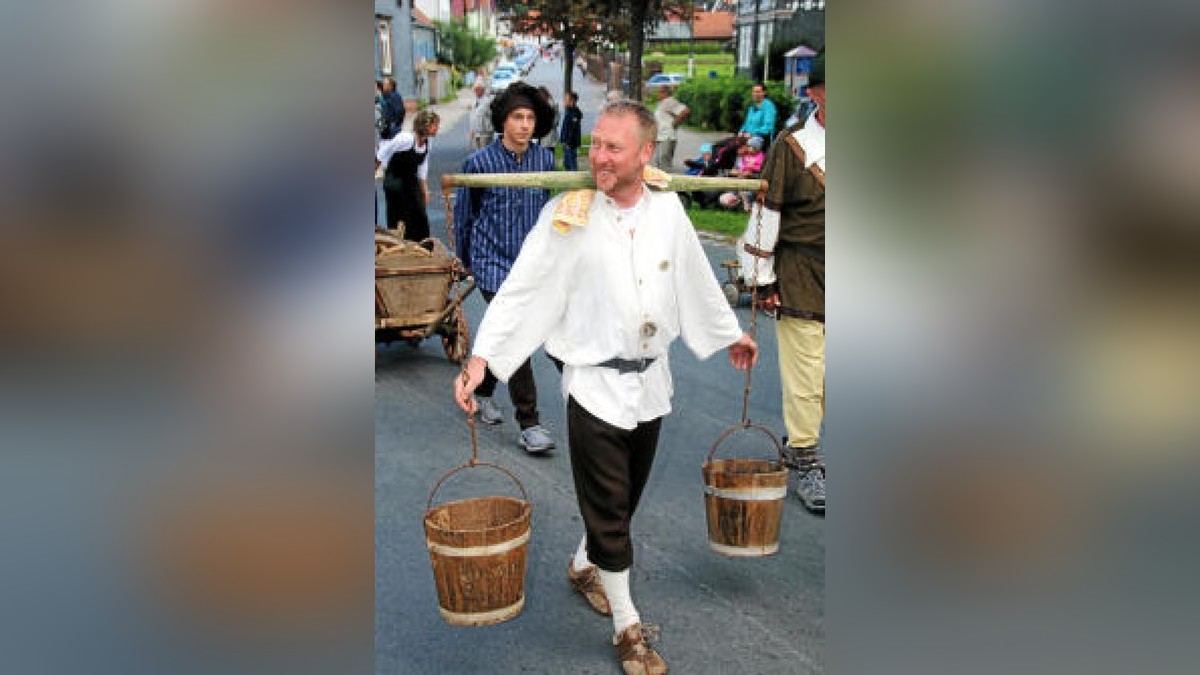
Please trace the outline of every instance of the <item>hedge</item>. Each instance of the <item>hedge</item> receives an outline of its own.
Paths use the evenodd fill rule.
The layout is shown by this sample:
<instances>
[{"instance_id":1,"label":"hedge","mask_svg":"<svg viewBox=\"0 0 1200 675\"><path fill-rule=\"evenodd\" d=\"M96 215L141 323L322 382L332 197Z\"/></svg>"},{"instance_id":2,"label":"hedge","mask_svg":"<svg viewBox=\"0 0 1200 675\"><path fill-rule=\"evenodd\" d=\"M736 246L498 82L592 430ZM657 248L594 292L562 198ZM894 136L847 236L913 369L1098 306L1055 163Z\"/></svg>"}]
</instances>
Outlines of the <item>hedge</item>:
<instances>
[{"instance_id":1,"label":"hedge","mask_svg":"<svg viewBox=\"0 0 1200 675\"><path fill-rule=\"evenodd\" d=\"M666 54L685 55L689 54L689 47L687 41L681 42L648 42L644 48L644 54L650 54L656 51ZM693 54L707 54L734 53L730 46L731 40L722 43L698 42L694 44Z\"/></svg>"},{"instance_id":2,"label":"hedge","mask_svg":"<svg viewBox=\"0 0 1200 675\"><path fill-rule=\"evenodd\" d=\"M728 131L732 133L739 129L744 121L747 108L752 100L750 91L755 81L745 77L721 78L694 78L677 85L675 96L690 108L689 122L707 129ZM784 123L791 113L797 100L789 94L783 82L767 82L767 97L776 105L777 113L775 133L782 130Z\"/></svg>"}]
</instances>

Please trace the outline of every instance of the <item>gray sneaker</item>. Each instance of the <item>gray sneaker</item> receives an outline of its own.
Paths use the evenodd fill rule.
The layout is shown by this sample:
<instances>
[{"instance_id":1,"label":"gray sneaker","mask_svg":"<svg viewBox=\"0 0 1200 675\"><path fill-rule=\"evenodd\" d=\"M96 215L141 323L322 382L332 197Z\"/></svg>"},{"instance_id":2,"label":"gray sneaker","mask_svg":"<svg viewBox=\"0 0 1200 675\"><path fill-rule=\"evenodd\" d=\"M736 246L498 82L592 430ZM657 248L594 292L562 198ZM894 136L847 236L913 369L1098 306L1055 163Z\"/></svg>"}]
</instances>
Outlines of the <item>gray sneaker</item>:
<instances>
[{"instance_id":1,"label":"gray sneaker","mask_svg":"<svg viewBox=\"0 0 1200 675\"><path fill-rule=\"evenodd\" d=\"M491 397L481 397L478 397L478 408L480 415L480 422L490 425L496 425L501 424L504 420L503 414L498 406Z\"/></svg>"},{"instance_id":2,"label":"gray sneaker","mask_svg":"<svg viewBox=\"0 0 1200 675\"><path fill-rule=\"evenodd\" d=\"M543 453L554 448L555 444L548 431L542 425L536 425L522 430L519 439L519 445L529 453L534 454Z\"/></svg>"},{"instance_id":3,"label":"gray sneaker","mask_svg":"<svg viewBox=\"0 0 1200 675\"><path fill-rule=\"evenodd\" d=\"M825 473L823 468L812 468L798 477L796 493L808 510L818 513L825 513Z\"/></svg>"}]
</instances>

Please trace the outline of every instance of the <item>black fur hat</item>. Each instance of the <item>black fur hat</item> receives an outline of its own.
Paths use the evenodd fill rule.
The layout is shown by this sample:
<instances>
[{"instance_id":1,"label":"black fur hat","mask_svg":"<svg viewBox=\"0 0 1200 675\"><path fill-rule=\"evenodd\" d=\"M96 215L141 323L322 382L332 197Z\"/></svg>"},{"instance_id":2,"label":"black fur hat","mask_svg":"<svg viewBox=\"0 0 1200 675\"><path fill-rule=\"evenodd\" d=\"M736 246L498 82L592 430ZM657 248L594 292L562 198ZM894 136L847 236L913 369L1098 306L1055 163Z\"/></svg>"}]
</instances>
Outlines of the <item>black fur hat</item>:
<instances>
[{"instance_id":1,"label":"black fur hat","mask_svg":"<svg viewBox=\"0 0 1200 675\"><path fill-rule=\"evenodd\" d=\"M511 84L501 93L494 98L491 105L491 116L494 129L502 133L505 119L513 109L523 107L532 109L535 115L536 122L532 138L542 138L551 131L554 118L554 109L538 89L526 83L517 81Z\"/></svg>"}]
</instances>

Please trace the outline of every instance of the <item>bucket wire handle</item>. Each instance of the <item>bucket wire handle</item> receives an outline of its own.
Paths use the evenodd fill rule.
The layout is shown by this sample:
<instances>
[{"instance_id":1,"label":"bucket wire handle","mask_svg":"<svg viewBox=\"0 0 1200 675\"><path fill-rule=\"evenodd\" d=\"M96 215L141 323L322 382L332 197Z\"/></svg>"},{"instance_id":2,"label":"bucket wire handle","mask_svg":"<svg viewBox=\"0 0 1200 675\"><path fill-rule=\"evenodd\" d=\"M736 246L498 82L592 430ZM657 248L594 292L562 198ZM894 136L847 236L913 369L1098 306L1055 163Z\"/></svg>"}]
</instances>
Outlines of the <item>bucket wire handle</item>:
<instances>
[{"instance_id":1,"label":"bucket wire handle","mask_svg":"<svg viewBox=\"0 0 1200 675\"><path fill-rule=\"evenodd\" d=\"M521 481L512 473L506 469L496 464L482 461L477 461L474 457L471 461L453 468L445 473L435 484L429 495L427 502L427 510L432 509L434 497L441 486L449 477L465 469L480 467L491 468L504 474L516 484L521 493L522 501L529 503L528 495Z\"/></svg>"},{"instance_id":2,"label":"bucket wire handle","mask_svg":"<svg viewBox=\"0 0 1200 675\"><path fill-rule=\"evenodd\" d=\"M762 210L765 204L765 195L767 187L767 181L761 181L756 197L755 222L755 250L761 250L762 223ZM741 421L741 427L750 427L751 423L748 416L748 411L750 396L752 389L752 379L753 365L746 369L742 406ZM750 327L748 333L752 339L756 337L759 300L757 287L753 285L751 295L751 312ZM758 278L759 255L753 255L752 280L757 284Z\"/></svg>"},{"instance_id":3,"label":"bucket wire handle","mask_svg":"<svg viewBox=\"0 0 1200 675\"><path fill-rule=\"evenodd\" d=\"M466 412L466 417L471 439L471 458L465 463L455 467L443 474L433 487L427 501L427 510L432 509L433 499L443 483L452 475L468 468L484 467L494 469L508 476L517 486L521 493L523 502L529 503L528 494L520 480L512 473L506 469L494 463L479 461L478 456L478 447L476 427L476 422L472 413ZM468 359L464 359L461 376L464 386L469 380L467 369Z\"/></svg>"},{"instance_id":4,"label":"bucket wire handle","mask_svg":"<svg viewBox=\"0 0 1200 675\"><path fill-rule=\"evenodd\" d=\"M470 433L472 455L469 461L469 465L473 467L478 463L478 451L476 422L473 413L467 411L466 418ZM467 367L470 360L469 356L464 355L461 377L464 387L469 381Z\"/></svg>"},{"instance_id":5,"label":"bucket wire handle","mask_svg":"<svg viewBox=\"0 0 1200 675\"><path fill-rule=\"evenodd\" d=\"M708 452L706 462L711 462L719 446L733 434L738 431L748 429L758 430L770 438L776 449L781 463L785 460L782 444L779 440L770 430L763 426L746 421L732 425L720 434Z\"/></svg>"}]
</instances>

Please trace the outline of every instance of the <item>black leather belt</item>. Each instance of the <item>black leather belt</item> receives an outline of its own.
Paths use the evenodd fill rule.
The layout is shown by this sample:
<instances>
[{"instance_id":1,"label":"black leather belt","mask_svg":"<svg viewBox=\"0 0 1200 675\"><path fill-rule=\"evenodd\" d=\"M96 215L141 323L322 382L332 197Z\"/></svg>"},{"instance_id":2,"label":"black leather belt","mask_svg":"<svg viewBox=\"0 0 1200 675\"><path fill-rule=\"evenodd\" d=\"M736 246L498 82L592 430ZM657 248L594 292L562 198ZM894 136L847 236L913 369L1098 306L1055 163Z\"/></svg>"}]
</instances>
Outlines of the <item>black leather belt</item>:
<instances>
[{"instance_id":1,"label":"black leather belt","mask_svg":"<svg viewBox=\"0 0 1200 675\"><path fill-rule=\"evenodd\" d=\"M652 363L656 360L656 357L637 359L633 360L617 358L613 358L595 365L598 367L605 367L617 369L619 374L636 373L641 373L648 369Z\"/></svg>"}]
</instances>

